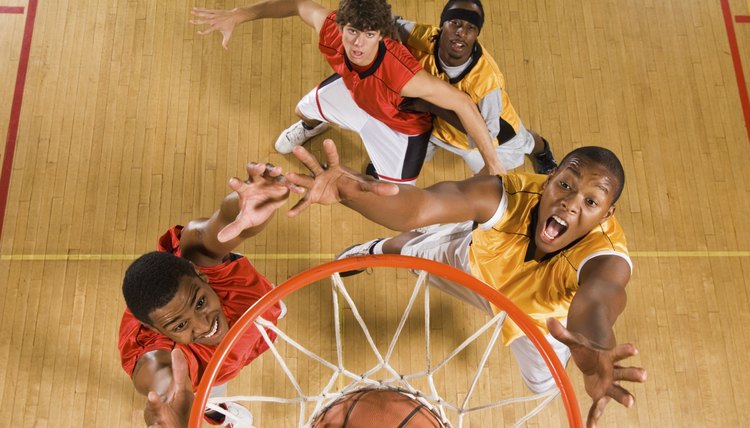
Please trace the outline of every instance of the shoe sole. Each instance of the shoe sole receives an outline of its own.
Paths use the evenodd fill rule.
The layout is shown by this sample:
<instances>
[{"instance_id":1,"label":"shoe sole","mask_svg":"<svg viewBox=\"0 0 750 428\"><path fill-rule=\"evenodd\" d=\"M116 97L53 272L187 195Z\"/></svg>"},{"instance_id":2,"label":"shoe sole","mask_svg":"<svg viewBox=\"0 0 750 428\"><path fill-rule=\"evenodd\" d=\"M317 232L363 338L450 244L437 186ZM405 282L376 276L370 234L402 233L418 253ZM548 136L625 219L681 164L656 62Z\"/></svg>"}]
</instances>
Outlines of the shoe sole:
<instances>
[{"instance_id":1,"label":"shoe sole","mask_svg":"<svg viewBox=\"0 0 750 428\"><path fill-rule=\"evenodd\" d=\"M357 275L365 271L367 269L359 269L355 270L342 272L339 272L339 276L344 277L348 277L352 276ZM336 256L335 260L343 260L342 255L351 249L360 244L356 244L348 247ZM361 257L359 256L351 256L354 257ZM345 258L349 258L351 257L347 257Z\"/></svg>"}]
</instances>

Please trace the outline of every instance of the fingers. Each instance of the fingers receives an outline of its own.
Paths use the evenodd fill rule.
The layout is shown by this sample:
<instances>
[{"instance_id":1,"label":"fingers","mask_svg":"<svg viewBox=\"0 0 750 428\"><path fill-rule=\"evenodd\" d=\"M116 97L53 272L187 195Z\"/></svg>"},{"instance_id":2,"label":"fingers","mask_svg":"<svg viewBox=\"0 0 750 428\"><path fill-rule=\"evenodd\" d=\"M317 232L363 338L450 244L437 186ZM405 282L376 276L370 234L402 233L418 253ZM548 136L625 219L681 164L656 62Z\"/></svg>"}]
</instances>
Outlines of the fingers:
<instances>
[{"instance_id":1,"label":"fingers","mask_svg":"<svg viewBox=\"0 0 750 428\"><path fill-rule=\"evenodd\" d=\"M563 326L561 322L554 318L549 317L546 321L547 327L554 338L568 346L576 345L580 344L579 340L568 330Z\"/></svg>"},{"instance_id":2,"label":"fingers","mask_svg":"<svg viewBox=\"0 0 750 428\"><path fill-rule=\"evenodd\" d=\"M634 402L634 397L625 389L619 385L613 383L607 392L607 396L610 397L619 403L627 408L633 407Z\"/></svg>"},{"instance_id":3,"label":"fingers","mask_svg":"<svg viewBox=\"0 0 750 428\"><path fill-rule=\"evenodd\" d=\"M606 406L612 398L608 397L603 397L592 404L589 410L587 421L587 428L595 428L597 423L599 419L602 415Z\"/></svg>"},{"instance_id":4,"label":"fingers","mask_svg":"<svg viewBox=\"0 0 750 428\"><path fill-rule=\"evenodd\" d=\"M288 180L286 176L282 175L278 177L277 176L277 181L283 185L292 192L300 195L305 193L305 188L299 186L293 183L289 180Z\"/></svg>"},{"instance_id":5,"label":"fingers","mask_svg":"<svg viewBox=\"0 0 750 428\"><path fill-rule=\"evenodd\" d=\"M301 199L286 213L290 217L294 217L296 216L303 211L310 205L311 205L311 201L307 198L306 197Z\"/></svg>"},{"instance_id":6,"label":"fingers","mask_svg":"<svg viewBox=\"0 0 750 428\"><path fill-rule=\"evenodd\" d=\"M613 376L615 381L620 381L637 382L641 383L646 381L647 373L645 369L638 367L623 367L615 366Z\"/></svg>"},{"instance_id":7,"label":"fingers","mask_svg":"<svg viewBox=\"0 0 750 428\"><path fill-rule=\"evenodd\" d=\"M232 240L236 238L246 229L248 225L244 221L236 220L224 227L217 235L217 240L222 243L225 243Z\"/></svg>"},{"instance_id":8,"label":"fingers","mask_svg":"<svg viewBox=\"0 0 750 428\"><path fill-rule=\"evenodd\" d=\"M625 344L620 344L615 347L613 351L613 355L614 361L617 361L637 355L639 352L637 348L633 344L627 343Z\"/></svg>"},{"instance_id":9,"label":"fingers","mask_svg":"<svg viewBox=\"0 0 750 428\"><path fill-rule=\"evenodd\" d=\"M315 157L302 146L298 146L293 149L293 154L299 161L303 163L312 174L316 176L322 174L324 171L324 169ZM325 141L324 143L324 149L325 147ZM338 157L337 153L335 157Z\"/></svg>"},{"instance_id":10,"label":"fingers","mask_svg":"<svg viewBox=\"0 0 750 428\"><path fill-rule=\"evenodd\" d=\"M374 181L363 181L361 187L362 190L368 192L376 194L380 196L390 196L395 195L399 193L399 187L395 183L391 183L372 180Z\"/></svg>"},{"instance_id":11,"label":"fingers","mask_svg":"<svg viewBox=\"0 0 750 428\"><path fill-rule=\"evenodd\" d=\"M221 31L223 37L222 40L222 47L226 50L228 50L228 44L231 37L232 32L227 30L225 31Z\"/></svg>"},{"instance_id":12,"label":"fingers","mask_svg":"<svg viewBox=\"0 0 750 428\"><path fill-rule=\"evenodd\" d=\"M334 142L330 139L325 139L323 143L323 149L325 154L328 161L328 167L338 166L340 160L338 152Z\"/></svg>"}]
</instances>

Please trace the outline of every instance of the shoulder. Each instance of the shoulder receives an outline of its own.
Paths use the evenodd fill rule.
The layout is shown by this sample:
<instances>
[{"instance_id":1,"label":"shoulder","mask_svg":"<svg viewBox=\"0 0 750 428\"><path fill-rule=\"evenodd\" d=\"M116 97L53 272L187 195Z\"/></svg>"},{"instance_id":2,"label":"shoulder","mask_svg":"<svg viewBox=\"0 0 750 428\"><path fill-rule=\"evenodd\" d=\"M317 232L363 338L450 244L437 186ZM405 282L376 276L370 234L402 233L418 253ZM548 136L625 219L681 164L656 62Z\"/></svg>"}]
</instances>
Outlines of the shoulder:
<instances>
[{"instance_id":1,"label":"shoulder","mask_svg":"<svg viewBox=\"0 0 750 428\"><path fill-rule=\"evenodd\" d=\"M422 68L417 60L405 46L393 39L384 37L383 42L386 48L386 54L384 57L384 62L387 68L400 68L408 70L412 73L415 73L422 69Z\"/></svg>"},{"instance_id":2,"label":"shoulder","mask_svg":"<svg viewBox=\"0 0 750 428\"><path fill-rule=\"evenodd\" d=\"M417 50L426 54L432 54L434 45L433 37L437 35L439 31L438 28L430 25L415 23L406 42L410 49Z\"/></svg>"},{"instance_id":3,"label":"shoulder","mask_svg":"<svg viewBox=\"0 0 750 428\"><path fill-rule=\"evenodd\" d=\"M472 91L480 98L496 89L505 90L505 79L494 60L480 45L480 49L482 49L482 54L474 65L471 70L461 81L466 90Z\"/></svg>"},{"instance_id":4,"label":"shoulder","mask_svg":"<svg viewBox=\"0 0 750 428\"><path fill-rule=\"evenodd\" d=\"M502 177L505 190L509 195L522 194L532 194L541 195L544 189L544 184L547 180L547 176L538 174L520 173L510 173Z\"/></svg>"},{"instance_id":5,"label":"shoulder","mask_svg":"<svg viewBox=\"0 0 750 428\"><path fill-rule=\"evenodd\" d=\"M622 266L627 268L628 275L632 272L633 264L630 258L624 231L614 215L606 221L597 226L583 238L569 249L564 251L563 255L571 266L576 271L579 281L585 269L600 266L603 262L607 266L622 264Z\"/></svg>"},{"instance_id":6,"label":"shoulder","mask_svg":"<svg viewBox=\"0 0 750 428\"><path fill-rule=\"evenodd\" d=\"M325 19L322 24L319 33L319 44L321 47L336 48L341 42L341 34L335 19L336 17L336 11L332 11Z\"/></svg>"}]
</instances>

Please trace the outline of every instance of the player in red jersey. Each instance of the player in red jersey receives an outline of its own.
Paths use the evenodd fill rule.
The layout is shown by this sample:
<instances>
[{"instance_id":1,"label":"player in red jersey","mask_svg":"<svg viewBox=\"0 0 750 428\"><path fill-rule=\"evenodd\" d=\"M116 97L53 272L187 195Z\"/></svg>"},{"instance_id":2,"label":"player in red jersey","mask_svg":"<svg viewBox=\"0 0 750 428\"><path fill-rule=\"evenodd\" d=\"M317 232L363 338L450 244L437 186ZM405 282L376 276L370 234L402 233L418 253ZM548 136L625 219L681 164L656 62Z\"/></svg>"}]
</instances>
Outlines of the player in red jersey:
<instances>
[{"instance_id":1,"label":"player in red jersey","mask_svg":"<svg viewBox=\"0 0 750 428\"><path fill-rule=\"evenodd\" d=\"M423 164L431 129L431 117L421 112L401 111L399 107L405 97L421 98L443 109L455 112L470 137L471 145L478 148L485 162L485 171L494 174L504 172L484 121L470 97L423 70L406 48L390 38L392 23L390 6L382 0L342 0L337 11L332 11L310 0L270 0L230 10L193 9L194 24L209 26L199 34L222 32L225 49L236 24L258 19L297 16L319 33L319 49L336 74L325 80L304 97L295 109L301 120L283 132L275 144L280 153L290 153L294 147L323 132L330 122L359 133L377 174L381 179L401 183L414 184Z\"/></svg>"},{"instance_id":2,"label":"player in red jersey","mask_svg":"<svg viewBox=\"0 0 750 428\"><path fill-rule=\"evenodd\" d=\"M260 232L276 210L288 200L289 190L298 188L286 184L279 168L270 165L248 164L248 180L231 179L230 186L235 191L225 197L220 207L208 218L193 219L184 226L173 226L159 239L158 250L141 256L127 270L123 283L123 292L127 306L121 322L118 344L123 368L131 378L137 391L149 397L143 416L149 426L185 426L188 419L193 393L211 357L228 330L246 310L272 288L272 284L257 271L246 257L230 252L240 243ZM268 347L257 329L250 329L242 338L242 345L235 347L219 375L217 393L225 395L226 383ZM249 425L236 422L235 416L242 416L246 422L251 416L245 408L232 402L223 406L229 415L207 411L207 422L238 427ZM262 316L275 324L282 310L276 305ZM241 212L249 217L235 220Z\"/></svg>"}]
</instances>

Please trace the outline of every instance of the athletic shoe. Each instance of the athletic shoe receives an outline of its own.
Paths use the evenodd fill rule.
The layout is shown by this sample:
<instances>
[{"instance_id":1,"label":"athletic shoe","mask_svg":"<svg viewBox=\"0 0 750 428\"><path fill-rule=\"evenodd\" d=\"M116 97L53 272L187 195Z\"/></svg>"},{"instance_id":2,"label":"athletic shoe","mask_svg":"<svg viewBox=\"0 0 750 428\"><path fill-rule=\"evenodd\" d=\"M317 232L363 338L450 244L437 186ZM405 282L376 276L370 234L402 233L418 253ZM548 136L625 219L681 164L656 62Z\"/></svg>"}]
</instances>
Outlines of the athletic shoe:
<instances>
[{"instance_id":1,"label":"athletic shoe","mask_svg":"<svg viewBox=\"0 0 750 428\"><path fill-rule=\"evenodd\" d=\"M218 426L222 426L234 428L254 428L252 413L245 407L239 404L232 402L226 402L219 405L229 414L227 415L217 412L211 412L211 415L207 414L205 416L205 420L211 425Z\"/></svg>"},{"instance_id":2,"label":"athletic shoe","mask_svg":"<svg viewBox=\"0 0 750 428\"><path fill-rule=\"evenodd\" d=\"M369 162L366 167L365 170L365 175L375 178L375 179L379 179L379 176L372 162Z\"/></svg>"},{"instance_id":3,"label":"athletic shoe","mask_svg":"<svg viewBox=\"0 0 750 428\"><path fill-rule=\"evenodd\" d=\"M544 144L544 148L542 152L530 155L534 167L535 173L547 175L554 170L558 166L553 154L551 151L550 146L546 139L542 138Z\"/></svg>"},{"instance_id":4,"label":"athletic shoe","mask_svg":"<svg viewBox=\"0 0 750 428\"><path fill-rule=\"evenodd\" d=\"M374 254L372 250L376 244L386 238L378 238L361 244L357 244L349 247L335 257L336 260L341 260L347 258ZM339 273L339 276L346 277L358 274L364 271L366 269L358 269Z\"/></svg>"},{"instance_id":5,"label":"athletic shoe","mask_svg":"<svg viewBox=\"0 0 750 428\"><path fill-rule=\"evenodd\" d=\"M324 132L329 128L329 124L325 122L322 122L313 129L308 129L303 125L303 121L300 120L283 131L275 142L275 147L276 151L282 154L286 154L291 153L294 147L302 145L311 138Z\"/></svg>"}]
</instances>

